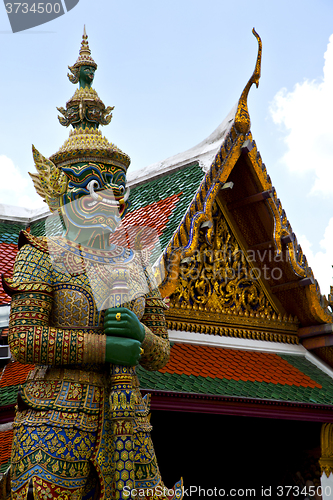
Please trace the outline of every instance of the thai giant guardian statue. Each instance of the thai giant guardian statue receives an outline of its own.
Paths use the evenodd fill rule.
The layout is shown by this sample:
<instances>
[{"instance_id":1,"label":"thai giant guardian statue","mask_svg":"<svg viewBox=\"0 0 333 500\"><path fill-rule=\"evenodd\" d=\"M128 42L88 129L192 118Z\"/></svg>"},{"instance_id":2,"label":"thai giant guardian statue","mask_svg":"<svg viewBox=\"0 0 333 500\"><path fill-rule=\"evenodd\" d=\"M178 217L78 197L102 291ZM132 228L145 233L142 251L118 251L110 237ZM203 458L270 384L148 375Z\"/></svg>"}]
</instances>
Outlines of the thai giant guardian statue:
<instances>
[{"instance_id":1,"label":"thai giant guardian statue","mask_svg":"<svg viewBox=\"0 0 333 500\"><path fill-rule=\"evenodd\" d=\"M44 198L53 214L46 223L45 237L36 237L25 231L19 236L19 249L12 279L4 279L4 287L12 297L9 337L11 352L18 362L35 365L19 395L15 420L11 470L11 494L13 500L46 499L76 500L182 498L181 481L170 491L162 483L150 435L149 400L141 396L134 367L139 363L147 370L156 370L168 363L169 343L164 314L165 305L154 281L142 231L121 232L121 221L128 209L126 174L130 158L102 136L98 126L110 123L112 107L107 109L91 86L97 66L91 56L85 31L79 56L68 76L73 83L79 83L79 87L64 108L59 108L61 125L73 127L68 139L59 151L47 160L34 147L33 152L37 173L31 174L37 192Z\"/></svg>"}]
</instances>

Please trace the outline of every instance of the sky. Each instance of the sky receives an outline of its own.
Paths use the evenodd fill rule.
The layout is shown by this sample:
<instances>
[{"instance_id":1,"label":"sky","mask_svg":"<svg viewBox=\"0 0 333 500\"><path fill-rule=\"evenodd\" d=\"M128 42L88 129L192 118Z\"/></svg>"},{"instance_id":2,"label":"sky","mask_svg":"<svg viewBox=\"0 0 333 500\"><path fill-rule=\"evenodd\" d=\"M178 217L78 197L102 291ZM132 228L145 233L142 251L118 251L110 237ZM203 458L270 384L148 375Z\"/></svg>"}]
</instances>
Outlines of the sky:
<instances>
[{"instance_id":1,"label":"sky","mask_svg":"<svg viewBox=\"0 0 333 500\"><path fill-rule=\"evenodd\" d=\"M253 85L248 99L252 134L293 229L324 294L328 294L333 280L333 2L329 0L238 0L234 2L219 0L80 0L76 7L62 16L44 25L13 34L3 4L0 4L0 59L2 70L0 85L0 203L36 208L43 205L41 198L35 193L28 172L35 171L30 147L33 143L45 157L54 154L67 138L69 130L59 124L56 107L64 106L76 89L67 78L67 66L76 62L85 23L93 58L98 65L93 85L104 103L115 107L111 124L103 129L103 134L131 157L131 170L139 169L191 148L204 139L220 124L237 101L254 68L258 45L251 31L254 26L262 39L263 47L261 80L257 90Z\"/></svg>"}]
</instances>

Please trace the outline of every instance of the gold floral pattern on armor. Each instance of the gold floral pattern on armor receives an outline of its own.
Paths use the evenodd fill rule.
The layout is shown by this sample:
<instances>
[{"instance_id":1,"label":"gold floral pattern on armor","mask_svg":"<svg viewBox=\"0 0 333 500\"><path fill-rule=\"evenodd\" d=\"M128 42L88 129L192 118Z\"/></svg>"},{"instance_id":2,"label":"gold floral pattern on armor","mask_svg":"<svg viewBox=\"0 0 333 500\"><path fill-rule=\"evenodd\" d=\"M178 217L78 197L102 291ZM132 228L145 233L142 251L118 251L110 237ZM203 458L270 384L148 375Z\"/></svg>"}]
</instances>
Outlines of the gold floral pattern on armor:
<instances>
[{"instance_id":1,"label":"gold floral pattern on armor","mask_svg":"<svg viewBox=\"0 0 333 500\"><path fill-rule=\"evenodd\" d=\"M52 323L58 327L65 327L69 328L74 326L87 327L93 325L89 325L89 303L87 297L81 292L77 290L66 289L62 289L54 291L54 297L52 317Z\"/></svg>"}]
</instances>

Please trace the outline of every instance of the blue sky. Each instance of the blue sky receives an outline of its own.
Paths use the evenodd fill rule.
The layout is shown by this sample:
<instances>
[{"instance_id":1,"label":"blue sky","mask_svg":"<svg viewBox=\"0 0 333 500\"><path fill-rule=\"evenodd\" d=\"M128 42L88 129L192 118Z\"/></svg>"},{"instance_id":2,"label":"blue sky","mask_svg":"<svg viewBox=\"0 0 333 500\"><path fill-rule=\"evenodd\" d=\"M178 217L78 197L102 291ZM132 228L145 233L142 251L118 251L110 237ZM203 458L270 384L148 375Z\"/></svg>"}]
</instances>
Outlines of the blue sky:
<instances>
[{"instance_id":1,"label":"blue sky","mask_svg":"<svg viewBox=\"0 0 333 500\"><path fill-rule=\"evenodd\" d=\"M79 4L65 15L45 25L12 35L4 6L0 4L0 58L3 75L1 80L0 157L0 202L14 205L37 206L39 200L26 173L34 170L31 149L32 142L44 156L50 156L60 147L68 135L68 130L58 124L56 107L65 105L75 89L67 78L67 66L76 62L85 23L93 56L98 65L94 86L106 105L115 106L112 123L102 131L106 137L131 156L133 169L141 168L190 148L203 140L219 125L238 99L254 67L258 45L250 30L255 27L263 41L262 73L259 89L251 88L249 99L252 133L291 224L299 239L324 293L328 293L333 277L333 124L330 118L333 114L333 39L330 45L330 37L333 33L333 2L329 0L258 0L233 2L221 0L117 0L80 0Z\"/></svg>"}]
</instances>

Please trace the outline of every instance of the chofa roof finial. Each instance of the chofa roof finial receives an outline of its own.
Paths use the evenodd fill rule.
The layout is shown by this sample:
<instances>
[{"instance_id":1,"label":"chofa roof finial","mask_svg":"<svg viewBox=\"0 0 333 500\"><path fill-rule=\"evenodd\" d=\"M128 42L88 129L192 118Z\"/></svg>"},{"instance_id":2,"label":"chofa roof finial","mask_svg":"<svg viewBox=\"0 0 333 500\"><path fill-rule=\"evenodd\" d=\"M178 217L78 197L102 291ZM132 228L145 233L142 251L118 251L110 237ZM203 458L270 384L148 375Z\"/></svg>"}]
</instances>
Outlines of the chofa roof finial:
<instances>
[{"instance_id":1,"label":"chofa roof finial","mask_svg":"<svg viewBox=\"0 0 333 500\"><path fill-rule=\"evenodd\" d=\"M250 130L250 118L247 105L247 99L249 91L253 83L254 83L258 89L261 72L262 43L260 37L253 27L252 32L258 41L258 51L256 63L254 71L251 77L245 87L242 93L238 103L238 107L235 118L235 125L238 131L245 134Z\"/></svg>"}]
</instances>

